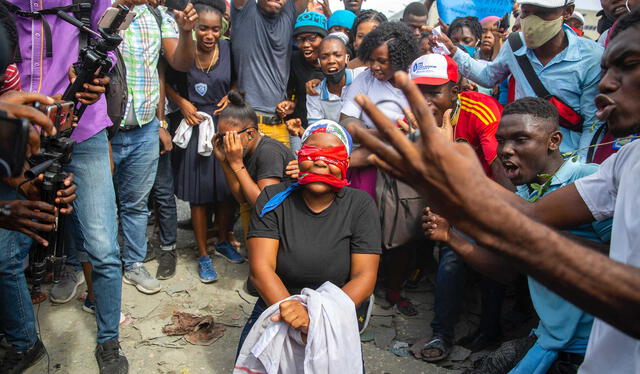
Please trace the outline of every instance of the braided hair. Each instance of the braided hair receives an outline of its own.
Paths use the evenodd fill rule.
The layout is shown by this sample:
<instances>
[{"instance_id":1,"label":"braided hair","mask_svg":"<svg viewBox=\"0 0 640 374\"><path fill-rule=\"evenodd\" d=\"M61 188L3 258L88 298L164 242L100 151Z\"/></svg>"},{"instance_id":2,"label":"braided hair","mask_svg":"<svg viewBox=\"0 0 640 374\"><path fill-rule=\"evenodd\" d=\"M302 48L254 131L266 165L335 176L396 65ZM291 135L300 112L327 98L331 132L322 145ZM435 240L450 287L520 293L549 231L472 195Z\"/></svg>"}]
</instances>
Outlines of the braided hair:
<instances>
[{"instance_id":1,"label":"braided hair","mask_svg":"<svg viewBox=\"0 0 640 374\"><path fill-rule=\"evenodd\" d=\"M419 51L418 43L412 32L408 26L401 22L384 22L377 28L369 33L363 41L358 52L358 56L362 62L370 60L373 50L387 42L388 52L392 68L396 71L406 71L418 55Z\"/></svg>"},{"instance_id":2,"label":"braided hair","mask_svg":"<svg viewBox=\"0 0 640 374\"><path fill-rule=\"evenodd\" d=\"M352 27L350 31L350 46L352 50L355 50L353 44L356 38L358 28L360 24L371 21L380 24L387 21L387 17L382 13L378 12L379 11L368 9L370 10L363 10L355 19Z\"/></svg>"}]
</instances>

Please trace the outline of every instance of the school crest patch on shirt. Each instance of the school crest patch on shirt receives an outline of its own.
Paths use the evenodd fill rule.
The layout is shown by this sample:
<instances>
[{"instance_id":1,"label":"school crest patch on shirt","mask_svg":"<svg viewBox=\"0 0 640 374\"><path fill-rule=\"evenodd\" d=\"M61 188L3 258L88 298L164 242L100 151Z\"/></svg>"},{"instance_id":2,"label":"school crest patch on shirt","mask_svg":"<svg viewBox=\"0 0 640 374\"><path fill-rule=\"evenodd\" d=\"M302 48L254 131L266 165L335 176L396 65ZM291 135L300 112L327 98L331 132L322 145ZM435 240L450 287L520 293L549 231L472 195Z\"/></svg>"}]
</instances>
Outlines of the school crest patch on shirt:
<instances>
[{"instance_id":1,"label":"school crest patch on shirt","mask_svg":"<svg viewBox=\"0 0 640 374\"><path fill-rule=\"evenodd\" d=\"M196 83L194 89L195 87L195 91L201 96L204 96L207 92L208 88L207 84L203 83Z\"/></svg>"}]
</instances>

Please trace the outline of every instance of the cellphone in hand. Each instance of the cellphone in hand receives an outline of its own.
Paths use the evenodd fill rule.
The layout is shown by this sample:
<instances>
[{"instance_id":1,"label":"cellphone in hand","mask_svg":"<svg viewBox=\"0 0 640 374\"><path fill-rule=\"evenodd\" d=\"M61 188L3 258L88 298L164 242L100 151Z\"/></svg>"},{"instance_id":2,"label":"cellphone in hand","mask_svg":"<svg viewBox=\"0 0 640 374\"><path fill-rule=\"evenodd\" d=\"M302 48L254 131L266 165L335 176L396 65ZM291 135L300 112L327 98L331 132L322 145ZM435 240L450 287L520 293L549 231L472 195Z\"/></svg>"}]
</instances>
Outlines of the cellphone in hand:
<instances>
[{"instance_id":1,"label":"cellphone in hand","mask_svg":"<svg viewBox=\"0 0 640 374\"><path fill-rule=\"evenodd\" d=\"M17 177L22 173L26 156L28 136L30 123L25 119L9 119L4 113L0 113L0 177Z\"/></svg>"},{"instance_id":2,"label":"cellphone in hand","mask_svg":"<svg viewBox=\"0 0 640 374\"><path fill-rule=\"evenodd\" d=\"M35 105L36 109L40 110L51 120L55 127L59 130L65 130L72 127L74 116L73 117L74 109L74 103L70 101L66 101L62 102L56 103L49 105Z\"/></svg>"},{"instance_id":3,"label":"cellphone in hand","mask_svg":"<svg viewBox=\"0 0 640 374\"><path fill-rule=\"evenodd\" d=\"M172 10L183 11L185 8L188 2L188 0L165 0L164 4L167 8Z\"/></svg>"}]
</instances>

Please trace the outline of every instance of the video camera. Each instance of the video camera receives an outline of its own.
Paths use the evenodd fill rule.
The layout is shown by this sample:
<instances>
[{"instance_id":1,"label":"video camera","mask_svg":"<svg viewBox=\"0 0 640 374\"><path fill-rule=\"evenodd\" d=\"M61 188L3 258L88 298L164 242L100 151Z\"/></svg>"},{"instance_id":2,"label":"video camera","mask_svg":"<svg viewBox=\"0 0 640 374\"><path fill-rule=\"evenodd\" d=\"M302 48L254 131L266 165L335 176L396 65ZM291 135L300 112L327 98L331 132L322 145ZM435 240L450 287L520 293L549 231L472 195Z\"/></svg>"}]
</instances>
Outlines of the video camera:
<instances>
[{"instance_id":1,"label":"video camera","mask_svg":"<svg viewBox=\"0 0 640 374\"><path fill-rule=\"evenodd\" d=\"M32 180L43 174L44 178L40 185L42 201L60 208L55 202L57 191L65 188L64 181L68 175L62 167L70 162L75 141L71 137L73 130L72 122L80 120L87 106L78 101L76 94L84 90L84 85L93 81L96 76L103 76L110 71L112 64L107 52L115 50L123 40L118 33L129 25L135 14L126 7L121 5L116 8L109 8L99 21L99 34L90 29L81 21L62 11L57 12L59 17L86 32L99 38L90 40L86 47L80 50L78 61L73 65L77 77L67 88L63 95L62 102L36 108L47 114L58 131L55 136L42 136L41 141L41 153L33 156L27 160L32 167L24 173L27 181ZM54 283L59 281L62 268L66 260L66 253L64 239L66 217L58 217L54 230L49 232L42 232L41 236L50 244L46 247L36 242L30 254L30 268L32 279L32 298L43 301L46 297L40 290L40 286L46 274L48 262L53 265L53 279Z\"/></svg>"},{"instance_id":2,"label":"video camera","mask_svg":"<svg viewBox=\"0 0 640 374\"><path fill-rule=\"evenodd\" d=\"M79 59L73 66L77 77L67 88L62 97L63 101L72 101L75 105L75 114L79 122L87 105L79 104L75 94L84 90L84 85L93 81L96 76L105 76L111 69L112 63L108 56L108 52L116 50L122 41L119 32L127 28L135 16L135 12L130 12L125 5L120 5L116 8L109 8L100 19L98 27L99 34L89 28L81 21L73 17L62 11L58 11L58 16L67 22L81 29L81 31L98 37L100 39L90 39L88 45L80 50Z\"/></svg>"}]
</instances>

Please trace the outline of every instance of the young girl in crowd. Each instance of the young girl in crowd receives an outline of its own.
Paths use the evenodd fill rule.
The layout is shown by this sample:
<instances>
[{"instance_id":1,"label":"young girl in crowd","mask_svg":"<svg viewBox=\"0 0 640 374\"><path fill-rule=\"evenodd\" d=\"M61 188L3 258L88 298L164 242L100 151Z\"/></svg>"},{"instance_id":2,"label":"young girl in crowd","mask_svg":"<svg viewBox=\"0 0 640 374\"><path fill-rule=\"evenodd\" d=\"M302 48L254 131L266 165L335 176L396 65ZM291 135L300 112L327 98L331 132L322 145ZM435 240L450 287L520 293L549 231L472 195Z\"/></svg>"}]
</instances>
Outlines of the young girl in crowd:
<instances>
[{"instance_id":1,"label":"young girl in crowd","mask_svg":"<svg viewBox=\"0 0 640 374\"><path fill-rule=\"evenodd\" d=\"M362 61L359 57L358 52L359 48L367 34L374 30L382 23L387 21L387 17L383 14L374 10L365 10L358 15L355 20L351 29L350 40L351 38L352 48L351 48L355 55L353 59L348 63L348 68L361 71L366 69L366 61Z\"/></svg>"},{"instance_id":2,"label":"young girl in crowd","mask_svg":"<svg viewBox=\"0 0 640 374\"><path fill-rule=\"evenodd\" d=\"M194 66L185 76L178 74L172 80L168 77L167 95L170 99L180 107L180 112L186 124L193 127L192 134L186 149L174 148L174 172L176 196L190 203L192 220L198 251L198 261L200 281L207 283L217 280L217 273L207 252L207 222L210 216L208 210L213 204L218 228L218 240L215 244L216 252L232 262L241 263L244 259L231 244L228 239L233 212L233 203L219 162L213 155L205 156L198 153L199 133L201 124L205 118L199 113L204 113L214 117L215 105L225 97L231 85L231 55L229 42L221 39L223 13L202 0L194 4L199 16L195 29L196 41L196 60ZM181 119L173 117L171 122Z\"/></svg>"},{"instance_id":3,"label":"young girl in crowd","mask_svg":"<svg viewBox=\"0 0 640 374\"><path fill-rule=\"evenodd\" d=\"M334 122L323 120L309 126L302 137L303 145L298 155L300 174L297 183L283 183L267 187L260 195L256 204L247 243L251 268L250 278L257 287L260 297L241 334L239 349L260 315L267 307L299 292L304 288L316 289L328 280L344 291L357 306L369 298L374 289L378 266L381 240L379 219L374 201L364 192L347 187L346 172L353 143L347 131ZM305 333L309 326L309 317L306 308L297 301L288 301L280 304L281 317L283 321Z\"/></svg>"},{"instance_id":4,"label":"young girl in crowd","mask_svg":"<svg viewBox=\"0 0 640 374\"><path fill-rule=\"evenodd\" d=\"M399 22L380 23L380 26L366 36L358 51L359 58L369 66L369 72L364 72L355 79L345 96L341 116L341 122L348 129L355 126L363 126L374 131L375 127L372 121L355 101L355 97L360 94L366 94L387 117L394 121L402 120L405 116L402 109L408 107L408 103L402 91L395 86L394 73L398 71L407 71L410 65L419 53L418 42L409 27ZM415 308L407 299L402 298L400 294L401 285L407 270L409 258L409 247L400 247L390 251L390 275L387 287L387 301L396 305L403 314L412 315L418 314ZM377 170L367 160L369 152L363 149L358 149L352 154L349 178L352 187L362 189L376 199L376 190Z\"/></svg>"},{"instance_id":5,"label":"young girl in crowd","mask_svg":"<svg viewBox=\"0 0 640 374\"><path fill-rule=\"evenodd\" d=\"M228 95L228 105L220 114L218 121L218 132L214 140L214 151L222 166L227 183L236 200L240 205L240 214L244 233L247 233L251 214L251 210L263 189L268 186L280 183L285 177L284 173L286 165L295 158L292 151L281 143L259 132L257 115L250 105L245 102L243 93L232 89Z\"/></svg>"}]
</instances>

